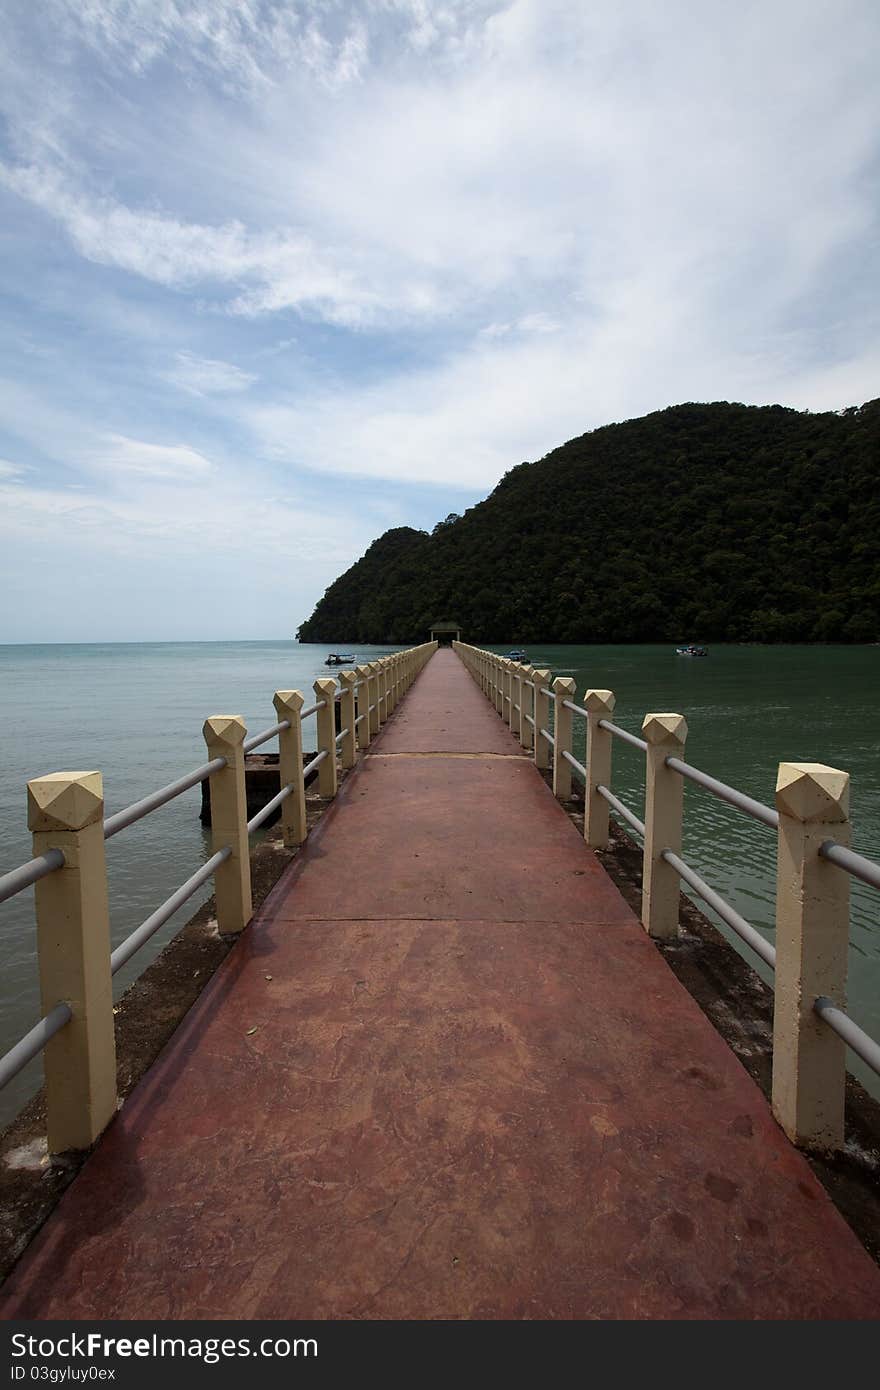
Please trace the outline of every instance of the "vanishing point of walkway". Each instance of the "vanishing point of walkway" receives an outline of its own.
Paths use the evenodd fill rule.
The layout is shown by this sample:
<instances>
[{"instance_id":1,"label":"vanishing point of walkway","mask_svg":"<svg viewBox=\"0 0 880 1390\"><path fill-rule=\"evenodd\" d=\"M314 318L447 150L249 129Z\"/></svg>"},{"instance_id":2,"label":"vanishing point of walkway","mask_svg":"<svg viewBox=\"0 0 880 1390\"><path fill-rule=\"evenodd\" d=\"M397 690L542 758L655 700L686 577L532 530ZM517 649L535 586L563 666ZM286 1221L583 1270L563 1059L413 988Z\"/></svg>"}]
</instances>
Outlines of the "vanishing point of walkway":
<instances>
[{"instance_id":1,"label":"vanishing point of walkway","mask_svg":"<svg viewBox=\"0 0 880 1390\"><path fill-rule=\"evenodd\" d=\"M5 1317L52 1318L781 1318L871 1317L880 1313L880 1274L772 1118L761 1094L672 973L537 773L450 650L438 651L153 1067L133 1094L7 1283L0 1306Z\"/></svg>"}]
</instances>

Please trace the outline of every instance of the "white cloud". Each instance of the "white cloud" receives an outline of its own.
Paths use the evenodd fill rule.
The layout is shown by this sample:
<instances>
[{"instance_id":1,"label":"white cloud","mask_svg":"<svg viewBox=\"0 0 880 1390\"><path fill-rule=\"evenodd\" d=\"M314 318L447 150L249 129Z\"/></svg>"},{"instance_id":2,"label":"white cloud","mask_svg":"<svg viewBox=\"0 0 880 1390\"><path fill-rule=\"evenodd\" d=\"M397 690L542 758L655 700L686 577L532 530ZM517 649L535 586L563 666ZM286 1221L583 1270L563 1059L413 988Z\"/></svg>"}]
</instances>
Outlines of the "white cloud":
<instances>
[{"instance_id":1,"label":"white cloud","mask_svg":"<svg viewBox=\"0 0 880 1390\"><path fill-rule=\"evenodd\" d=\"M252 232L236 221L216 226L186 222L149 210L128 208L111 199L94 199L71 192L64 176L55 170L30 165L14 167L0 163L0 183L44 210L64 225L81 255L91 261L133 272L158 284L178 289L200 286L233 287L227 304L231 313L249 317L291 307L314 311L329 322L351 325L369 321L391 308L368 283L369 269L358 266L356 255L348 267L343 254L326 248L319 250L309 237L291 230ZM425 293L405 286L396 297L397 306L413 311L424 306Z\"/></svg>"},{"instance_id":2,"label":"white cloud","mask_svg":"<svg viewBox=\"0 0 880 1390\"><path fill-rule=\"evenodd\" d=\"M159 445L130 438L117 434L110 434L86 463L113 473L119 472L154 478L186 481L206 477L212 470L212 463L197 451L185 445Z\"/></svg>"},{"instance_id":3,"label":"white cloud","mask_svg":"<svg viewBox=\"0 0 880 1390\"><path fill-rule=\"evenodd\" d=\"M240 392L249 389L257 379L256 375L245 371L233 364L218 360L203 358L189 351L181 351L176 354L174 367L162 376L183 390L197 396L223 395Z\"/></svg>"},{"instance_id":4,"label":"white cloud","mask_svg":"<svg viewBox=\"0 0 880 1390\"><path fill-rule=\"evenodd\" d=\"M0 99L10 136L0 174L9 226L22 219L16 275L51 348L16 355L17 386L0 385L12 439L0 449L27 462L50 459L65 475L49 504L78 528L102 527L160 551L163 514L171 535L197 534L198 499L210 490L249 521L251 564L274 552L259 539L275 521L249 502L253 469L296 550L302 536L313 588L332 576L317 550L347 564L378 519L346 513L342 473L485 490L508 468L596 425L686 399L728 398L836 408L877 394L877 157L880 99L874 68L880 15L870 0L779 0L771 6L603 0L581 7L564 0L363 0L85 0L47 0L14 21L32 27L0 64ZM302 497L283 488L299 464L313 470L310 496L327 489L299 528ZM45 262L27 250L53 236Z\"/></svg>"},{"instance_id":5,"label":"white cloud","mask_svg":"<svg viewBox=\"0 0 880 1390\"><path fill-rule=\"evenodd\" d=\"M0 479L10 480L20 477L24 474L25 470L21 467L7 460L0 459Z\"/></svg>"}]
</instances>

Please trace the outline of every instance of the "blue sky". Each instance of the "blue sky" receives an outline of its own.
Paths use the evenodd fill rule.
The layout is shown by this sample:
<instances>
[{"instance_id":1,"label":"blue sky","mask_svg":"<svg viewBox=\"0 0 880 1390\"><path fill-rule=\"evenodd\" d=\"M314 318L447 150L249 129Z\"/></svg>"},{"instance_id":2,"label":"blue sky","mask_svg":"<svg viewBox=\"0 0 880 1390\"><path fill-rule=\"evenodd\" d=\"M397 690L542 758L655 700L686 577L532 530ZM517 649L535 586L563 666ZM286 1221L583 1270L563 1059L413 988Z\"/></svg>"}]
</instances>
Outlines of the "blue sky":
<instances>
[{"instance_id":1,"label":"blue sky","mask_svg":"<svg viewBox=\"0 0 880 1390\"><path fill-rule=\"evenodd\" d=\"M685 400L727 399L835 410L880 395L878 283L879 11L873 0L663 1L319 0L8 0L0 65L0 526L1 642L288 637L331 581L390 525L430 526L484 496L507 469L595 426Z\"/></svg>"}]
</instances>

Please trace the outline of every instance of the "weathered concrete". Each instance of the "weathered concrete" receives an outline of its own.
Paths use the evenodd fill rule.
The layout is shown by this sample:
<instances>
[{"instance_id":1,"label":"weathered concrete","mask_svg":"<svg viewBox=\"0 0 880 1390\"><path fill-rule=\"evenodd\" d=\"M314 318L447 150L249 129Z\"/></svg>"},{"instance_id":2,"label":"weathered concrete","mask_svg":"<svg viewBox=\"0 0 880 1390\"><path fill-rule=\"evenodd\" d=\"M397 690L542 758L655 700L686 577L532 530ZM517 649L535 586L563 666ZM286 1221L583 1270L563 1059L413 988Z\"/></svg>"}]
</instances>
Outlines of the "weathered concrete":
<instances>
[{"instance_id":1,"label":"weathered concrete","mask_svg":"<svg viewBox=\"0 0 880 1390\"><path fill-rule=\"evenodd\" d=\"M517 747L451 653L438 653L246 933L111 1128L8 1283L0 1308L5 1317L870 1317L880 1312L880 1275L774 1120L761 1094L672 973L534 769L514 755ZM463 713L457 742L475 739L481 722L495 757L454 756L476 749L424 747L439 740L412 718L417 699L428 712L441 685Z\"/></svg>"}]
</instances>

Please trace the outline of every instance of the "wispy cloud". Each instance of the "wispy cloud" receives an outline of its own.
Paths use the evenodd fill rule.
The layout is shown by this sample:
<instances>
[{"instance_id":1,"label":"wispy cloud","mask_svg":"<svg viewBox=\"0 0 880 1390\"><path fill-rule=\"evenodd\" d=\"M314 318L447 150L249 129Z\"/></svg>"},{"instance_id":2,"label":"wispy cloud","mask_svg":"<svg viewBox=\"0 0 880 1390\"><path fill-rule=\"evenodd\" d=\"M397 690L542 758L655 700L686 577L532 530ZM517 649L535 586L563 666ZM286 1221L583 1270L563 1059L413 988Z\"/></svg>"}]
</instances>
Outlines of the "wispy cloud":
<instances>
[{"instance_id":1,"label":"wispy cloud","mask_svg":"<svg viewBox=\"0 0 880 1390\"><path fill-rule=\"evenodd\" d=\"M875 70L880 14L870 0L778 0L774 5L600 0L586 7L556 0L181 0L50 0L12 15L0 81L7 136L0 148L0 196L6 229L0 281L22 351L0 347L1 453L31 469L24 481L65 508L130 508L110 529L133 535L134 513L194 526L205 494L219 492L247 516L254 564L277 513L296 536L298 508L341 564L386 516L362 503L388 481L381 505L396 519L428 522L488 489L507 468L593 426L683 399L734 398L823 408L848 405L877 393L880 314L876 299L880 101ZM300 617L332 575L310 551L295 598ZM158 523L149 531L154 565L176 564ZM243 505L257 484L272 505Z\"/></svg>"},{"instance_id":2,"label":"wispy cloud","mask_svg":"<svg viewBox=\"0 0 880 1390\"><path fill-rule=\"evenodd\" d=\"M106 438L105 446L89 460L106 469L161 479L184 480L203 478L212 471L211 462L197 451L183 444L167 445L150 443L111 433Z\"/></svg>"},{"instance_id":3,"label":"wispy cloud","mask_svg":"<svg viewBox=\"0 0 880 1390\"><path fill-rule=\"evenodd\" d=\"M258 379L256 374L248 372L233 364L222 361L200 357L190 351L181 351L176 354L174 366L168 371L163 373L164 378L181 389L197 396L223 395L248 390Z\"/></svg>"}]
</instances>

